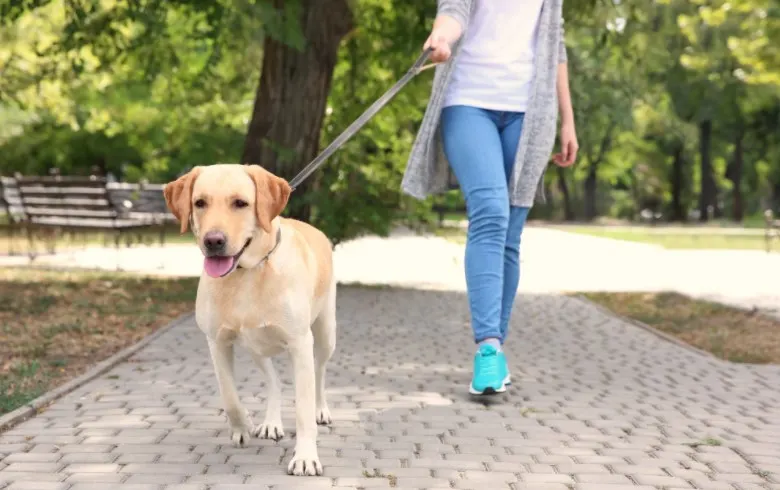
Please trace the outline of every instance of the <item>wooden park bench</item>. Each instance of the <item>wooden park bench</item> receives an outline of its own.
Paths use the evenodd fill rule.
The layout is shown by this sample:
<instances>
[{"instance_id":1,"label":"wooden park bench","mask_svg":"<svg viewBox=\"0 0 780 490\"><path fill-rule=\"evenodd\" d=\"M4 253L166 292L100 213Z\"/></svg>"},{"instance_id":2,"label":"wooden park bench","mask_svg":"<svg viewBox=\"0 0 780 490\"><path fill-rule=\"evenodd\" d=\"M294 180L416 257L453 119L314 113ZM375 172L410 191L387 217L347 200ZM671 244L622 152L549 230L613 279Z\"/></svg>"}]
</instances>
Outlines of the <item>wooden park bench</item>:
<instances>
[{"instance_id":1,"label":"wooden park bench","mask_svg":"<svg viewBox=\"0 0 780 490\"><path fill-rule=\"evenodd\" d=\"M70 177L60 176L30 177L17 175L15 179L18 189L25 219L22 223L31 246L30 251L34 250L32 243L37 233L42 232L52 241L49 248L61 233L98 232L108 232L113 234L115 245L118 250L123 234L151 227L154 223L149 219L129 216L124 210L115 206L111 201L105 179L97 177Z\"/></svg>"},{"instance_id":2,"label":"wooden park bench","mask_svg":"<svg viewBox=\"0 0 780 490\"><path fill-rule=\"evenodd\" d=\"M122 183L116 182L107 184L109 199L114 207L121 210L127 218L149 223L149 225L157 228L159 232L160 244L164 245L167 226L177 223L175 216L168 210L163 193L164 184L134 183Z\"/></svg>"},{"instance_id":3,"label":"wooden park bench","mask_svg":"<svg viewBox=\"0 0 780 490\"><path fill-rule=\"evenodd\" d=\"M771 252L772 241L775 239L780 239L780 219L775 219L774 213L770 208L764 211L765 227L765 234L766 248L767 252Z\"/></svg>"},{"instance_id":4,"label":"wooden park bench","mask_svg":"<svg viewBox=\"0 0 780 490\"><path fill-rule=\"evenodd\" d=\"M15 247L17 234L21 228L21 225L26 219L18 187L15 178L0 176L0 225L8 239L8 254L13 256L16 252Z\"/></svg>"}]
</instances>

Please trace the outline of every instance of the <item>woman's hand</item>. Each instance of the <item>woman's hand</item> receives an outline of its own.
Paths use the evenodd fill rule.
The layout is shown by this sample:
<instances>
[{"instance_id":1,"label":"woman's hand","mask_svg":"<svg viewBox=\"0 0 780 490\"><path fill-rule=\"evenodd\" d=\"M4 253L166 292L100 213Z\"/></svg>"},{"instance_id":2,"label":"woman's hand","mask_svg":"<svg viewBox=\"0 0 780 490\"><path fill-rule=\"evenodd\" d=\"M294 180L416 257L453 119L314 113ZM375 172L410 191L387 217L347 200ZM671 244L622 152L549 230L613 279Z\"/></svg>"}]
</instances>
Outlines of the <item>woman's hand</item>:
<instances>
[{"instance_id":1,"label":"woman's hand","mask_svg":"<svg viewBox=\"0 0 780 490\"><path fill-rule=\"evenodd\" d=\"M447 15L438 15L435 21L430 35L424 45L423 49L431 48L432 52L429 58L432 62L437 63L446 62L451 57L451 45L455 43L460 37L462 32L462 28L459 22L453 18Z\"/></svg>"},{"instance_id":2,"label":"woman's hand","mask_svg":"<svg viewBox=\"0 0 780 490\"><path fill-rule=\"evenodd\" d=\"M555 164L561 167L570 167L575 161L579 147L576 134L575 125L573 121L566 121L561 125L560 140L561 152L554 155L553 160Z\"/></svg>"}]
</instances>

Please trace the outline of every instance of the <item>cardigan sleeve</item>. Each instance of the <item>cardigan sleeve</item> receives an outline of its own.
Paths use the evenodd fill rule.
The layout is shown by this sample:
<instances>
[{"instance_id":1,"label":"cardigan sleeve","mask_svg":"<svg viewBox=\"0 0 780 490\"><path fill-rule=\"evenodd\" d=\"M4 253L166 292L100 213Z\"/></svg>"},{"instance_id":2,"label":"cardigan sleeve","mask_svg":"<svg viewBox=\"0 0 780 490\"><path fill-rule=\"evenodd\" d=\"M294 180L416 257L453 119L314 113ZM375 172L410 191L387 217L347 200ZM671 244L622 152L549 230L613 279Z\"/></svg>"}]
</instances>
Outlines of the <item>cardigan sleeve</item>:
<instances>
[{"instance_id":1,"label":"cardigan sleeve","mask_svg":"<svg viewBox=\"0 0 780 490\"><path fill-rule=\"evenodd\" d=\"M465 31L468 24L470 12L470 0L438 0L437 15L447 15L455 19L460 24L463 31Z\"/></svg>"},{"instance_id":2,"label":"cardigan sleeve","mask_svg":"<svg viewBox=\"0 0 780 490\"><path fill-rule=\"evenodd\" d=\"M565 35L564 20L562 15L559 22L559 44L558 51L559 49L558 58L558 63L566 63L568 58L567 54L567 50L565 42Z\"/></svg>"}]
</instances>

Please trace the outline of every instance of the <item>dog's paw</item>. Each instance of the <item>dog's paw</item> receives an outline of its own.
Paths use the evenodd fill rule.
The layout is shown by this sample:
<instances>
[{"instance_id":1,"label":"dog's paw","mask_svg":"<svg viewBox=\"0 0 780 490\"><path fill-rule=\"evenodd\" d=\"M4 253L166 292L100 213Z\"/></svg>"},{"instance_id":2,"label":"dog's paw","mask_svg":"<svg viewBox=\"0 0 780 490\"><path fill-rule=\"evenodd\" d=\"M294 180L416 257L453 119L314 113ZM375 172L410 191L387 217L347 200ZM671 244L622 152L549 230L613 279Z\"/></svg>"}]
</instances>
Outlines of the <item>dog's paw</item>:
<instances>
[{"instance_id":1,"label":"dog's paw","mask_svg":"<svg viewBox=\"0 0 780 490\"><path fill-rule=\"evenodd\" d=\"M281 440L285 435L281 421L275 422L269 422L267 421L255 429L254 436L263 439L270 439L276 441Z\"/></svg>"},{"instance_id":2,"label":"dog's paw","mask_svg":"<svg viewBox=\"0 0 780 490\"><path fill-rule=\"evenodd\" d=\"M288 466L288 474L298 476L321 476L323 473L323 468L319 460L316 450L312 453L306 452L300 452L296 451L294 458L290 462Z\"/></svg>"},{"instance_id":3,"label":"dog's paw","mask_svg":"<svg viewBox=\"0 0 780 490\"><path fill-rule=\"evenodd\" d=\"M230 428L230 435L233 446L238 447L245 447L249 444L250 436L254 430L250 428Z\"/></svg>"},{"instance_id":4,"label":"dog's paw","mask_svg":"<svg viewBox=\"0 0 780 490\"><path fill-rule=\"evenodd\" d=\"M316 418L317 424L322 425L330 425L332 422L332 418L328 407L325 406L316 410Z\"/></svg>"}]
</instances>

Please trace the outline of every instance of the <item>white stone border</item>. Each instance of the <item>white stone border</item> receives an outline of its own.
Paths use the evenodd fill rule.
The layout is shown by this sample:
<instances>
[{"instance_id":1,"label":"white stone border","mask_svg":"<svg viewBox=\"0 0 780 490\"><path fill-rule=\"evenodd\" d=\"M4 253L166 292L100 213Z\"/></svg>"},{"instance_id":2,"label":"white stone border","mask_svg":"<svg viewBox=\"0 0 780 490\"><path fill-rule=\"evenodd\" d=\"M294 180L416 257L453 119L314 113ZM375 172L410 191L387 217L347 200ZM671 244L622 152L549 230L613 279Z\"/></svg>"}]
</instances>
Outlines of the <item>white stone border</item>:
<instances>
[{"instance_id":1,"label":"white stone border","mask_svg":"<svg viewBox=\"0 0 780 490\"><path fill-rule=\"evenodd\" d=\"M83 374L47 392L28 403L0 417L0 434L18 424L32 417L40 410L65 395L104 374L117 365L123 362L145 347L158 337L166 333L173 328L191 319L195 313L190 312L182 315L175 319L167 325L160 328L143 338L136 343L123 349L110 357L100 362Z\"/></svg>"}]
</instances>

